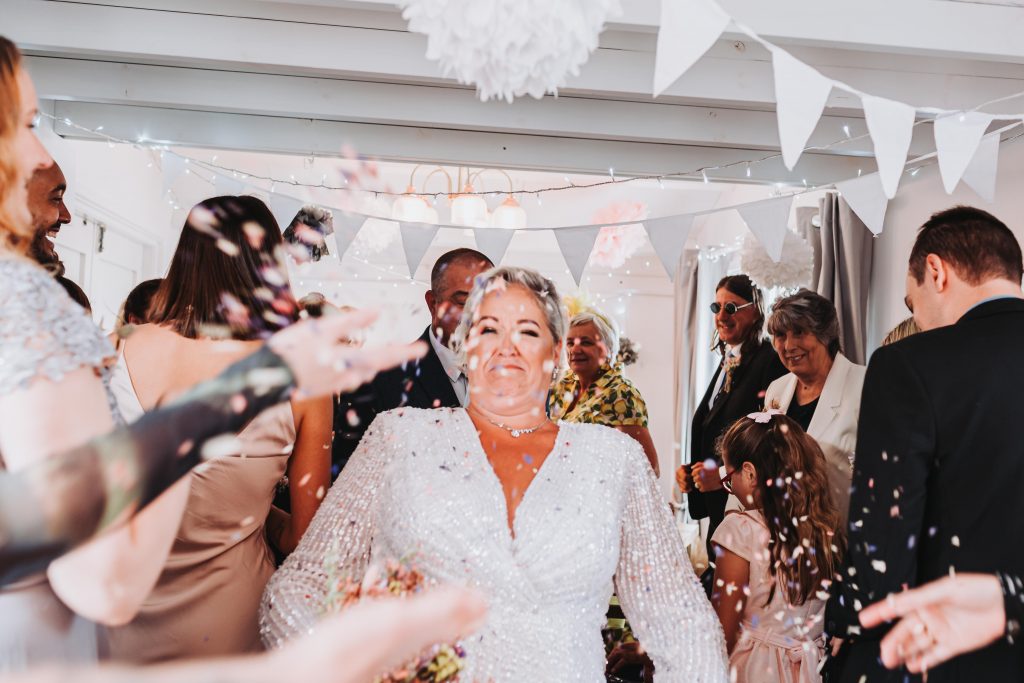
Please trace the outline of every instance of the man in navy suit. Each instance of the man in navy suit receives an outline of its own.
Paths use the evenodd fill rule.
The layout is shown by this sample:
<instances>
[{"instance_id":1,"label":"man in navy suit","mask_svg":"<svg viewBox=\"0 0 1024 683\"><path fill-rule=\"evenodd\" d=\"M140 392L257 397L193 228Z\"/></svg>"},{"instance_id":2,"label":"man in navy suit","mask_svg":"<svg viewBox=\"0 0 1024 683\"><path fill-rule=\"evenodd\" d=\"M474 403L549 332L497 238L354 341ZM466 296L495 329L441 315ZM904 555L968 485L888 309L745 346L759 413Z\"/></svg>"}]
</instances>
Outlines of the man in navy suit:
<instances>
[{"instance_id":1,"label":"man in navy suit","mask_svg":"<svg viewBox=\"0 0 1024 683\"><path fill-rule=\"evenodd\" d=\"M428 353L417 362L381 373L372 381L351 394L341 396L336 408L332 471L332 478L336 477L354 451L363 434L378 413L404 406L419 408L454 407L466 406L468 399L467 381L449 347L450 340L461 318L463 308L477 276L494 266L488 257L476 250L461 248L446 253L439 258L432 268L430 289L425 293L425 301L431 315L431 324L419 338L429 345Z\"/></svg>"}]
</instances>

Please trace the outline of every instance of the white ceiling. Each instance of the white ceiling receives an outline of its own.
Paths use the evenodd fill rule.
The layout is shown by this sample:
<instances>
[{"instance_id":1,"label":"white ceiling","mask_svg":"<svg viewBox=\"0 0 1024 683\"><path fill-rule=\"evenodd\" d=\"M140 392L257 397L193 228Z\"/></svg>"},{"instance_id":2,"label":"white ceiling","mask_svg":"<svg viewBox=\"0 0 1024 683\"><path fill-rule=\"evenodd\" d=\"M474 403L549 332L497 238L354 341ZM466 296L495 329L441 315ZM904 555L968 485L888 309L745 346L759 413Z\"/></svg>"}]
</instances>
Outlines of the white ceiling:
<instances>
[{"instance_id":1,"label":"white ceiling","mask_svg":"<svg viewBox=\"0 0 1024 683\"><path fill-rule=\"evenodd\" d=\"M656 101L650 96L659 5L657 0L627 0L625 14L603 33L600 48L557 98L480 103L472 90L442 77L436 64L425 60L425 38L408 32L392 0L5 0L3 33L22 45L42 96L54 101L55 115L129 139L146 138L200 147L334 157L346 142L367 155L388 159L576 173L604 172L611 165L623 174L668 173L765 156L778 148L770 62L764 50L742 37L725 35L698 64ZM863 0L853 3L818 0L720 0L730 14L826 73L870 92L922 105L965 108L1024 89L1024 12L1017 7L938 0ZM846 178L872 163L870 141L864 140L805 156L791 174L776 160L753 166L749 180L824 183ZM836 90L810 143L818 145L845 138L844 125L855 136L866 129L857 101ZM932 151L931 128L919 125L912 153ZM742 164L712 177L747 181ZM1017 99L990 110L1016 111L1024 105ZM82 133L58 122L57 132L76 137Z\"/></svg>"}]
</instances>

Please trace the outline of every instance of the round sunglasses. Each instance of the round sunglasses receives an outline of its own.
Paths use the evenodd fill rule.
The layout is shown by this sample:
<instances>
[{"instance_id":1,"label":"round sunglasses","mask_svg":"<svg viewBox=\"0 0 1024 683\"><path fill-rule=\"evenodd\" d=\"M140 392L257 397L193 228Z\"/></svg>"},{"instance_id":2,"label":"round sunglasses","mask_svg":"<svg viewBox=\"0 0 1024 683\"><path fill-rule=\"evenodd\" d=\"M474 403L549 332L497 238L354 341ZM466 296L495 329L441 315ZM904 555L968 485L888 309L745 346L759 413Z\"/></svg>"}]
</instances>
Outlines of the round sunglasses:
<instances>
[{"instance_id":1,"label":"round sunglasses","mask_svg":"<svg viewBox=\"0 0 1024 683\"><path fill-rule=\"evenodd\" d=\"M713 314L717 314L722 311L729 315L733 315L740 310L754 305L753 301L738 306L732 302L728 302L723 305L715 301L714 303L710 304L710 309Z\"/></svg>"}]
</instances>

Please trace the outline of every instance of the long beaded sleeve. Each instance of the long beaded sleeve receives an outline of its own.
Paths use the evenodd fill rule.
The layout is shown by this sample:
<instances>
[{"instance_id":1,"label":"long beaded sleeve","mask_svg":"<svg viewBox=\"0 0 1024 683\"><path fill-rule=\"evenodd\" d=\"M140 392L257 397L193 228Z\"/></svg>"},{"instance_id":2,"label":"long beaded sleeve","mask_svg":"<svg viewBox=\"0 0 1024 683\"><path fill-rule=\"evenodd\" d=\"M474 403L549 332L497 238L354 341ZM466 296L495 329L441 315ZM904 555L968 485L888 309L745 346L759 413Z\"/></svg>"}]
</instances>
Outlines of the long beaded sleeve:
<instances>
[{"instance_id":1,"label":"long beaded sleeve","mask_svg":"<svg viewBox=\"0 0 1024 683\"><path fill-rule=\"evenodd\" d=\"M359 580L366 571L375 524L377 498L391 452L393 414L383 413L375 418L344 469L330 490L296 549L272 577L264 592L260 612L260 630L263 641L269 647L278 647L297 635L309 633L324 613L332 579L349 577Z\"/></svg>"},{"instance_id":2,"label":"long beaded sleeve","mask_svg":"<svg viewBox=\"0 0 1024 683\"><path fill-rule=\"evenodd\" d=\"M630 476L622 530L619 561L615 581L619 600L638 640L655 663L655 680L659 683L724 683L728 680L726 648L720 624L695 575L669 510L658 490L656 481L639 447L630 446L625 454L631 459Z\"/></svg>"}]
</instances>

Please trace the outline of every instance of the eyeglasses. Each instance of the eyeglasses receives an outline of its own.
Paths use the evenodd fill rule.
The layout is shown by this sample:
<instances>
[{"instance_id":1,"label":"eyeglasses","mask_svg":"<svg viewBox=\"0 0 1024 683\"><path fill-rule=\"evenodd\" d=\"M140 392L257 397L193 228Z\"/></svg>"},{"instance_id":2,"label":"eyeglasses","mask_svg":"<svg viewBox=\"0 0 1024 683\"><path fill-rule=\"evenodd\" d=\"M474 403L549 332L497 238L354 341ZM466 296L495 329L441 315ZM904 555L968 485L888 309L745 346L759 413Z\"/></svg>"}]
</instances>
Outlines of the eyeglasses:
<instances>
[{"instance_id":1,"label":"eyeglasses","mask_svg":"<svg viewBox=\"0 0 1024 683\"><path fill-rule=\"evenodd\" d=\"M709 305L712 313L717 315L720 311L724 311L727 315L733 315L740 310L754 305L753 301L738 306L732 302L728 302L723 305L717 302L715 302Z\"/></svg>"},{"instance_id":2,"label":"eyeglasses","mask_svg":"<svg viewBox=\"0 0 1024 683\"><path fill-rule=\"evenodd\" d=\"M729 493L733 493L732 479L738 470L734 469L727 472L725 476L721 478L722 487Z\"/></svg>"}]
</instances>

